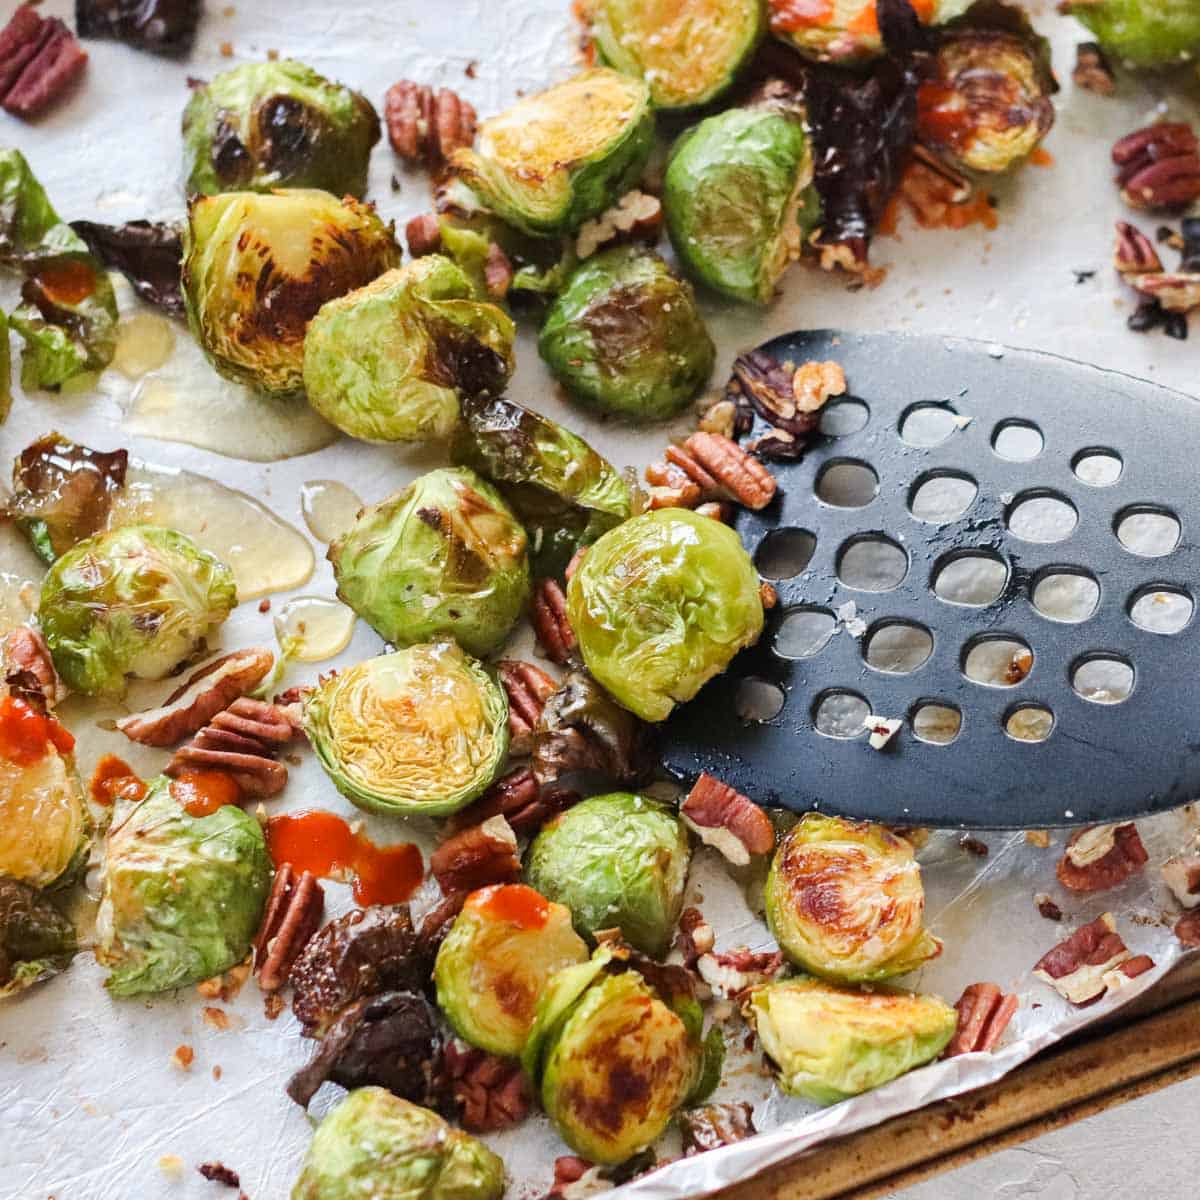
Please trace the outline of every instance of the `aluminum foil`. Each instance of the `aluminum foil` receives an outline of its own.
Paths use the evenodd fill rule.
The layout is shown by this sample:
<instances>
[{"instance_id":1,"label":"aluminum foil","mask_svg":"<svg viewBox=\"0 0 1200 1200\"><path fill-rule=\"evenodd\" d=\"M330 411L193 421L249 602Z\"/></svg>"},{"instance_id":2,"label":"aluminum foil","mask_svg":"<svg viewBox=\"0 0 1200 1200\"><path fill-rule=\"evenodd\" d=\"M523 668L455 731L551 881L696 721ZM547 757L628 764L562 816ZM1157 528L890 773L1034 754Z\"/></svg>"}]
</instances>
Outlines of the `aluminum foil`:
<instances>
[{"instance_id":1,"label":"aluminum foil","mask_svg":"<svg viewBox=\"0 0 1200 1200\"><path fill-rule=\"evenodd\" d=\"M111 1002L92 956L83 954L66 974L0 1009L0 1196L8 1200L111 1200L212 1197L194 1166L217 1159L237 1170L251 1200L283 1200L311 1135L308 1120L283 1094L283 1082L310 1052L289 1012L269 1022L253 983L229 1003L202 999L193 990L141 1002ZM1146 872L1115 891L1085 900L1065 895L1053 880L1065 833L1039 849L1019 835L985 835L987 857L965 852L955 832L938 833L921 853L931 926L947 945L943 955L905 983L954 999L968 983L987 979L1020 994L1023 1004L999 1050L929 1066L867 1095L824 1110L779 1095L753 1053L732 1053L717 1100L750 1099L761 1134L751 1141L681 1162L626 1186L621 1194L670 1200L698 1197L837 1136L985 1083L1153 984L1180 955L1169 925L1176 915L1158 880L1157 865L1195 833L1196 820L1186 810L1138 823L1152 859ZM874 258L890 272L879 290L850 293L839 280L796 267L776 304L764 312L705 302L723 379L736 352L789 329L813 326L942 332L1055 351L1195 391L1195 346L1125 331L1129 302L1109 268L1112 221L1124 214L1110 180L1108 144L1153 115L1168 85L1124 83L1119 97L1104 99L1071 88L1068 71L1082 30L1041 2L1027 6L1052 41L1062 79L1058 124L1047 144L1056 162L996 183L998 229L924 233L902 222L899 238L878 241ZM401 76L453 87L485 113L572 70L575 43L565 0L464 0L454 7L393 0L334 5L311 0L246 0L227 8L212 0L192 57L178 62L95 42L85 82L69 103L33 127L0 116L0 139L23 149L63 217L108 221L181 215L178 123L187 81L278 50L358 87L379 105L385 88ZM278 412L262 411L251 462L196 447L220 431L222 406L239 401L186 346L187 334L177 329L178 352L162 373L188 399L167 439L148 437L135 383L110 369L95 390L61 397L19 397L0 435L0 462L50 427L101 449L124 444L146 462L189 468L251 493L300 528L300 485L314 479L343 479L370 502L398 487L437 456L341 441L307 425L289 440L323 448L285 460ZM1157 967L1102 1004L1076 1011L1031 976L1031 966L1049 947L1104 910L1112 910L1132 952L1153 955ZM541 365L527 330L519 347L512 397L573 425L619 464L644 464L672 430L630 432L566 407ZM770 946L770 938L721 862L707 849L697 856L689 891L718 932L718 948ZM536 1115L516 1130L489 1140L507 1161L513 1198L544 1194L562 1143ZM401 221L429 206L425 180L398 169L385 143L374 152L371 192L385 215ZM107 749L152 772L165 758L94 725L102 713L77 704L67 711L85 771ZM320 806L357 818L307 755L271 812ZM244 604L223 630L223 646L271 643L271 617ZM0 529L0 570L33 578L37 566L9 530ZM432 840L432 830L368 816L367 831L380 840ZM341 662L377 652L378 640L361 625ZM1060 925L1039 917L1032 896L1052 894L1067 915ZM302 593L332 595L330 568L323 560ZM130 708L148 707L169 688L144 684L127 698ZM331 914L349 907L348 888L329 885ZM68 0L47 0L40 11L72 18ZM190 1071L171 1063L180 1044L195 1050ZM303 682L333 663L292 670L289 682ZM1196 108L1174 98L1172 112L1194 117ZM742 1045L743 1028L730 1025L730 1045ZM668 1137L662 1157L679 1152Z\"/></svg>"}]
</instances>

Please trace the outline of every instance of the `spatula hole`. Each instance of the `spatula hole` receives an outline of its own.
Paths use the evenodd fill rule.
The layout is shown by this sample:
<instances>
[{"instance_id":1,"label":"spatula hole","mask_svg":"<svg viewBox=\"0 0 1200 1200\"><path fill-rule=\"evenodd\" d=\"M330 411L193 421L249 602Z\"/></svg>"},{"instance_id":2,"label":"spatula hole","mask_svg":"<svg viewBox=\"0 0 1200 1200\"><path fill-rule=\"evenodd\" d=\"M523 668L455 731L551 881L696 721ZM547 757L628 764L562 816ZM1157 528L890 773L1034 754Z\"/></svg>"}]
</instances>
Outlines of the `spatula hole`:
<instances>
[{"instance_id":1,"label":"spatula hole","mask_svg":"<svg viewBox=\"0 0 1200 1200\"><path fill-rule=\"evenodd\" d=\"M817 545L817 538L812 532L799 528L786 528L769 531L756 548L754 559L756 567L760 575L769 580L780 581L792 578L801 573L809 565Z\"/></svg>"},{"instance_id":2,"label":"spatula hole","mask_svg":"<svg viewBox=\"0 0 1200 1200\"><path fill-rule=\"evenodd\" d=\"M1135 593L1129 608L1130 619L1139 627L1150 632L1167 635L1176 634L1186 627L1191 620L1194 609L1194 602L1191 596L1181 588L1166 583L1147 586Z\"/></svg>"},{"instance_id":3,"label":"spatula hole","mask_svg":"<svg viewBox=\"0 0 1200 1200\"><path fill-rule=\"evenodd\" d=\"M947 557L940 561L935 568L932 585L935 595L944 602L968 606L983 606L993 603L1003 593L1008 577L1008 566L996 555L981 551L964 551Z\"/></svg>"},{"instance_id":4,"label":"spatula hole","mask_svg":"<svg viewBox=\"0 0 1200 1200\"><path fill-rule=\"evenodd\" d=\"M926 628L913 622L893 620L879 623L867 635L863 652L865 661L876 670L897 674L907 674L917 670L929 659L933 649L933 637Z\"/></svg>"},{"instance_id":5,"label":"spatula hole","mask_svg":"<svg viewBox=\"0 0 1200 1200\"><path fill-rule=\"evenodd\" d=\"M1009 712L1005 720L1004 730L1014 740L1033 743L1045 741L1051 734L1055 722L1052 710L1040 705L1030 704L1016 707Z\"/></svg>"},{"instance_id":6,"label":"spatula hole","mask_svg":"<svg viewBox=\"0 0 1200 1200\"><path fill-rule=\"evenodd\" d=\"M1088 448L1077 453L1071 463L1075 475L1080 481L1094 487L1107 487L1117 483L1123 471L1123 461L1115 451L1105 448Z\"/></svg>"},{"instance_id":7,"label":"spatula hole","mask_svg":"<svg viewBox=\"0 0 1200 1200\"><path fill-rule=\"evenodd\" d=\"M1018 686L1029 674L1034 664L1033 652L1026 642L1012 635L983 635L967 644L962 659L962 672L969 680L984 686L1003 688Z\"/></svg>"},{"instance_id":8,"label":"spatula hole","mask_svg":"<svg viewBox=\"0 0 1200 1200\"><path fill-rule=\"evenodd\" d=\"M971 477L962 473L945 471L930 473L918 479L910 492L909 507L914 518L931 523L946 523L957 519L970 507L978 492L977 485Z\"/></svg>"},{"instance_id":9,"label":"spatula hole","mask_svg":"<svg viewBox=\"0 0 1200 1200\"><path fill-rule=\"evenodd\" d=\"M877 495L879 482L877 472L868 464L852 460L835 460L824 467L816 481L816 493L819 499L832 506L846 508L861 508L870 503Z\"/></svg>"},{"instance_id":10,"label":"spatula hole","mask_svg":"<svg viewBox=\"0 0 1200 1200\"><path fill-rule=\"evenodd\" d=\"M1050 567L1039 573L1035 580L1032 592L1032 603L1040 614L1051 620L1067 623L1078 623L1088 620L1095 612L1099 601L1100 587L1097 580L1081 568Z\"/></svg>"},{"instance_id":11,"label":"spatula hole","mask_svg":"<svg viewBox=\"0 0 1200 1200\"><path fill-rule=\"evenodd\" d=\"M786 612L781 621L773 642L773 650L780 657L791 660L811 657L819 653L828 643L836 628L836 619L830 610L812 607L799 607Z\"/></svg>"},{"instance_id":12,"label":"spatula hole","mask_svg":"<svg viewBox=\"0 0 1200 1200\"><path fill-rule=\"evenodd\" d=\"M1078 512L1066 498L1052 492L1027 492L1017 496L1009 507L1006 518L1007 526L1013 535L1025 541L1040 543L1052 543L1065 540L1075 528L1078 522Z\"/></svg>"},{"instance_id":13,"label":"spatula hole","mask_svg":"<svg viewBox=\"0 0 1200 1200\"><path fill-rule=\"evenodd\" d=\"M880 592L892 590L900 584L907 574L908 564L907 554L897 543L882 535L864 535L852 539L842 547L837 560L837 576L845 586L863 591Z\"/></svg>"},{"instance_id":14,"label":"spatula hole","mask_svg":"<svg viewBox=\"0 0 1200 1200\"><path fill-rule=\"evenodd\" d=\"M1181 527L1178 518L1168 510L1147 505L1127 508L1117 514L1115 527L1118 538L1123 546L1132 553L1145 557L1160 557L1172 553L1179 542Z\"/></svg>"},{"instance_id":15,"label":"spatula hole","mask_svg":"<svg viewBox=\"0 0 1200 1200\"><path fill-rule=\"evenodd\" d=\"M818 697L813 710L814 724L818 732L832 738L847 739L856 737L864 731L864 722L871 714L871 707L863 697L854 692L843 690L832 690L823 693Z\"/></svg>"},{"instance_id":16,"label":"spatula hole","mask_svg":"<svg viewBox=\"0 0 1200 1200\"><path fill-rule=\"evenodd\" d=\"M751 723L766 723L778 716L783 707L785 700L783 689L771 681L751 676L741 680L737 689L734 702L735 710L740 720Z\"/></svg>"},{"instance_id":17,"label":"spatula hole","mask_svg":"<svg viewBox=\"0 0 1200 1200\"><path fill-rule=\"evenodd\" d=\"M863 429L869 421L870 411L866 404L858 400L846 399L826 404L822 411L819 429L822 434L831 437L838 437L851 435Z\"/></svg>"},{"instance_id":18,"label":"spatula hole","mask_svg":"<svg viewBox=\"0 0 1200 1200\"><path fill-rule=\"evenodd\" d=\"M955 740L961 730L962 722L962 714L958 708L940 701L921 701L912 711L910 719L914 735L921 741L935 745L945 745Z\"/></svg>"},{"instance_id":19,"label":"spatula hole","mask_svg":"<svg viewBox=\"0 0 1200 1200\"><path fill-rule=\"evenodd\" d=\"M1071 683L1078 696L1093 703L1109 705L1118 704L1126 700L1132 692L1134 681L1134 669L1128 661L1108 654L1097 653L1079 660L1072 669Z\"/></svg>"},{"instance_id":20,"label":"spatula hole","mask_svg":"<svg viewBox=\"0 0 1200 1200\"><path fill-rule=\"evenodd\" d=\"M900 436L905 443L915 448L930 448L945 442L960 426L958 415L950 405L934 402L925 402L910 406L901 416L900 427Z\"/></svg>"},{"instance_id":21,"label":"spatula hole","mask_svg":"<svg viewBox=\"0 0 1200 1200\"><path fill-rule=\"evenodd\" d=\"M993 450L998 457L1011 461L1028 461L1037 457L1044 447L1044 437L1039 428L1031 422L1014 419L1001 422L994 429L992 439Z\"/></svg>"}]
</instances>

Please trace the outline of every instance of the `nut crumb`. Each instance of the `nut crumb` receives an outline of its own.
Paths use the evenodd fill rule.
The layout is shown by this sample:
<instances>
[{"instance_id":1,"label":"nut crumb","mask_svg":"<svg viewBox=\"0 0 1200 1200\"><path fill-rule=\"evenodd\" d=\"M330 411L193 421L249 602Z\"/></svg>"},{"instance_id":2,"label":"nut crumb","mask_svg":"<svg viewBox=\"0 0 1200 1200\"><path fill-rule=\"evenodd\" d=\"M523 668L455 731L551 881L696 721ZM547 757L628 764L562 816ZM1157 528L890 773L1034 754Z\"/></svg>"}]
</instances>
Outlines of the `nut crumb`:
<instances>
[{"instance_id":1,"label":"nut crumb","mask_svg":"<svg viewBox=\"0 0 1200 1200\"><path fill-rule=\"evenodd\" d=\"M271 608L271 601L269 597L265 597L260 602L258 606L258 611L263 614L268 613Z\"/></svg>"},{"instance_id":2,"label":"nut crumb","mask_svg":"<svg viewBox=\"0 0 1200 1200\"><path fill-rule=\"evenodd\" d=\"M219 1031L227 1031L231 1026L230 1018L226 1010L213 1006L205 1006L202 1010L202 1017L206 1024Z\"/></svg>"},{"instance_id":3,"label":"nut crumb","mask_svg":"<svg viewBox=\"0 0 1200 1200\"><path fill-rule=\"evenodd\" d=\"M185 1167L183 1158L176 1154L167 1154L160 1157L157 1161L158 1169L168 1176L176 1178L181 1177Z\"/></svg>"},{"instance_id":4,"label":"nut crumb","mask_svg":"<svg viewBox=\"0 0 1200 1200\"><path fill-rule=\"evenodd\" d=\"M177 1067L182 1071L190 1071L197 1052L185 1043L175 1047L175 1053L171 1055L171 1066Z\"/></svg>"},{"instance_id":5,"label":"nut crumb","mask_svg":"<svg viewBox=\"0 0 1200 1200\"><path fill-rule=\"evenodd\" d=\"M223 1072L221 1066L219 1064L212 1067L212 1077L216 1082L221 1080Z\"/></svg>"},{"instance_id":6,"label":"nut crumb","mask_svg":"<svg viewBox=\"0 0 1200 1200\"><path fill-rule=\"evenodd\" d=\"M219 52L222 57L229 58L233 56L234 48L231 42L224 41L219 44Z\"/></svg>"},{"instance_id":7,"label":"nut crumb","mask_svg":"<svg viewBox=\"0 0 1200 1200\"><path fill-rule=\"evenodd\" d=\"M240 1178L237 1172L219 1162L207 1162L199 1165L197 1170L205 1179L231 1189L240 1189Z\"/></svg>"},{"instance_id":8,"label":"nut crumb","mask_svg":"<svg viewBox=\"0 0 1200 1200\"><path fill-rule=\"evenodd\" d=\"M272 48L267 49L267 57L268 61L278 61L279 55L279 50Z\"/></svg>"},{"instance_id":9,"label":"nut crumb","mask_svg":"<svg viewBox=\"0 0 1200 1200\"><path fill-rule=\"evenodd\" d=\"M286 1006L286 1002L281 994L277 992L267 994L264 998L264 1014L268 1020L273 1021L277 1019L281 1014Z\"/></svg>"},{"instance_id":10,"label":"nut crumb","mask_svg":"<svg viewBox=\"0 0 1200 1200\"><path fill-rule=\"evenodd\" d=\"M1035 904L1039 913L1043 918L1054 921L1061 921L1064 915L1061 909L1049 895L1044 893L1039 893L1034 896Z\"/></svg>"},{"instance_id":11,"label":"nut crumb","mask_svg":"<svg viewBox=\"0 0 1200 1200\"><path fill-rule=\"evenodd\" d=\"M960 847L969 853L978 857L986 857L989 853L989 846L981 840L970 835L965 835L960 840Z\"/></svg>"},{"instance_id":12,"label":"nut crumb","mask_svg":"<svg viewBox=\"0 0 1200 1200\"><path fill-rule=\"evenodd\" d=\"M1048 830L1027 830L1025 833L1025 839L1027 843L1038 848L1044 849L1049 847L1050 843L1050 834Z\"/></svg>"}]
</instances>

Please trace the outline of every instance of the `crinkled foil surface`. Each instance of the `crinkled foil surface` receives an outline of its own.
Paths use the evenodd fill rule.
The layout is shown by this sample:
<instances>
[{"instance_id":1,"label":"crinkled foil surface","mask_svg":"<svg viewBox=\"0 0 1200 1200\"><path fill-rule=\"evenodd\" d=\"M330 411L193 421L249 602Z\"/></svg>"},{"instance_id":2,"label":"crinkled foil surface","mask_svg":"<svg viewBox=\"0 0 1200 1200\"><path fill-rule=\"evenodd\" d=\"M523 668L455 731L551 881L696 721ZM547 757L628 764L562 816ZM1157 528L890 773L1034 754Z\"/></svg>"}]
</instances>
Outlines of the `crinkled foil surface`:
<instances>
[{"instance_id":1,"label":"crinkled foil surface","mask_svg":"<svg viewBox=\"0 0 1200 1200\"><path fill-rule=\"evenodd\" d=\"M251 1200L280 1200L287 1195L310 1136L309 1121L284 1095L283 1082L309 1053L289 1012L270 1023L253 983L229 1004L203 1000L194 991L143 1001L111 1002L92 956L83 954L66 974L0 1009L0 1196L14 1200L186 1200L215 1194L194 1166L217 1158L237 1170ZM720 353L715 380L722 380L736 352L784 331L809 326L951 333L1053 351L1196 391L1196 345L1125 332L1128 304L1109 266L1112 222L1123 213L1109 174L1108 146L1169 98L1176 114L1196 113L1162 84L1129 85L1113 100L1078 91L1068 82L1075 44L1085 33L1040 0L1030 6L1040 27L1052 36L1063 93L1049 146L1055 165L1029 168L995 186L999 228L925 233L903 224L900 238L879 240L874 257L891 270L881 289L856 293L803 267L791 271L780 300L765 313L705 303ZM752 1055L733 1053L717 1099L751 1099L762 1134L752 1141L686 1161L627 1186L622 1195L671 1200L700 1196L822 1142L987 1082L1156 981L1178 955L1156 866L1194 831L1187 811L1140 822L1152 866L1118 891L1083 900L1065 895L1053 880L1065 833L1040 850L1018 835L982 835L991 852L981 859L962 850L954 833L937 834L921 854L932 928L947 944L944 955L905 983L953 998L970 982L986 978L1021 994L1021 1008L999 1052L940 1063L824 1112L777 1094ZM396 0L333 4L316 0L211 0L192 58L176 63L107 43L91 43L86 82L67 105L33 127L0 116L0 140L23 149L63 217L109 221L181 214L179 116L187 96L186 79L279 51L360 88L379 106L386 87L402 76L456 88L484 113L571 71L575 46L566 0L470 0L438 5ZM217 383L201 361L177 355L173 379L195 404L179 415L175 442L142 437L129 422L132 385L110 369L94 393L18 398L0 437L0 461L51 427L101 449L124 445L149 462L188 467L253 494L300 528L300 486L311 479L343 479L373 502L434 462L434 457L341 440L305 457L245 462L192 447ZM1110 908L1132 952L1152 954L1158 968L1101 1005L1075 1011L1030 975L1033 963L1068 931ZM626 431L565 407L525 333L511 395L570 424L621 465L647 462L670 431ZM690 892L718 931L718 948L767 946L770 939L710 850L697 855ZM542 1195L562 1145L541 1117L491 1141L507 1162L512 1198ZM371 194L385 215L402 221L429 203L423 178L397 171L386 142L374 151ZM109 748L150 772L165 760L93 725L97 714L75 705L66 714L79 738L82 770ZM320 805L356 817L307 755L271 812ZM222 645L271 644L271 618L250 601L224 627ZM432 831L368 817L367 830L381 841L414 838L429 846ZM9 530L0 530L0 566L31 575L35 566ZM1036 892L1050 892L1067 914L1061 925L1040 918L1032 900ZM377 652L378 640L361 625L342 662ZM158 702L171 685L145 685L130 693L131 708ZM323 559L304 593L333 594L330 571ZM194 1048L195 1062L186 1073L170 1063L179 1044ZM207 1004L226 1009L229 1029L217 1029L201 1012ZM974 413L991 421L1007 415L997 396ZM348 906L348 888L328 885L333 914ZM41 11L72 18L66 0L52 0ZM289 681L304 682L323 668L295 666ZM254 456L271 458L268 438Z\"/></svg>"}]
</instances>

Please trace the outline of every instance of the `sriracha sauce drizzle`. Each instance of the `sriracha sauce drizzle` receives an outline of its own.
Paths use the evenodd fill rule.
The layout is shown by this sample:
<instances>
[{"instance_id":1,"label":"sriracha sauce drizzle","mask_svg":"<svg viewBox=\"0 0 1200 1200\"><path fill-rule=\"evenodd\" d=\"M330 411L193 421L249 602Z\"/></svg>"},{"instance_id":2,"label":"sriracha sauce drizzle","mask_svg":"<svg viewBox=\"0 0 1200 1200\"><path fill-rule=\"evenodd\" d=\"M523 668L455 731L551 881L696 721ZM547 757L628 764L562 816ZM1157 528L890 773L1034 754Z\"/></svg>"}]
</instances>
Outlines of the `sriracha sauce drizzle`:
<instances>
[{"instance_id":1,"label":"sriracha sauce drizzle","mask_svg":"<svg viewBox=\"0 0 1200 1200\"><path fill-rule=\"evenodd\" d=\"M51 747L64 754L71 753L76 740L53 716L42 714L21 697L7 695L0 698L0 755L19 766L29 766L39 761L48 754Z\"/></svg>"}]
</instances>

